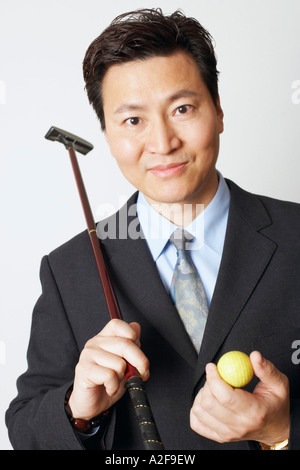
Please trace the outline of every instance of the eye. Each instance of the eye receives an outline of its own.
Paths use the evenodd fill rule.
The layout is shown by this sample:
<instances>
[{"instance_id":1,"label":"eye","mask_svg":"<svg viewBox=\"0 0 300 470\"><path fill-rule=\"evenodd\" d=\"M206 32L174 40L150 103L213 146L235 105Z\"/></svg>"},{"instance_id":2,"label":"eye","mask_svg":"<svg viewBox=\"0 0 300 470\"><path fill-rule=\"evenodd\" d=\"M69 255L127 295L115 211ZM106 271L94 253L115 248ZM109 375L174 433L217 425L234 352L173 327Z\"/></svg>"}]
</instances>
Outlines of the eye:
<instances>
[{"instance_id":1,"label":"eye","mask_svg":"<svg viewBox=\"0 0 300 470\"><path fill-rule=\"evenodd\" d=\"M175 115L182 115L188 113L192 108L192 106L190 105L181 105L183 106L179 106L175 111Z\"/></svg>"},{"instance_id":2,"label":"eye","mask_svg":"<svg viewBox=\"0 0 300 470\"><path fill-rule=\"evenodd\" d=\"M132 117L127 119L126 118L125 122L127 125L132 126L136 126L142 122L141 118L137 117Z\"/></svg>"}]
</instances>

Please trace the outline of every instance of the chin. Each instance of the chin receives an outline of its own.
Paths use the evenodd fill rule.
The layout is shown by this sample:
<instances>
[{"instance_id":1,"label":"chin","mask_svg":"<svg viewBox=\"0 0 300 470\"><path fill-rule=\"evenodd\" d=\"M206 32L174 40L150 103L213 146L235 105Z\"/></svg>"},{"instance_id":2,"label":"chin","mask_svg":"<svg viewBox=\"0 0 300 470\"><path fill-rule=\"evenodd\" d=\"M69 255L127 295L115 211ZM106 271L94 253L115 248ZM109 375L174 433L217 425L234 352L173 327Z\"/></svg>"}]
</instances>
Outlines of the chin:
<instances>
[{"instance_id":1,"label":"chin","mask_svg":"<svg viewBox=\"0 0 300 470\"><path fill-rule=\"evenodd\" d=\"M179 193L173 193L169 191L167 192L163 191L165 192L163 192L159 194L153 194L153 195L149 193L148 196L152 201L157 203L172 204L180 203L180 204L184 203L188 204L189 202L190 195Z\"/></svg>"}]
</instances>

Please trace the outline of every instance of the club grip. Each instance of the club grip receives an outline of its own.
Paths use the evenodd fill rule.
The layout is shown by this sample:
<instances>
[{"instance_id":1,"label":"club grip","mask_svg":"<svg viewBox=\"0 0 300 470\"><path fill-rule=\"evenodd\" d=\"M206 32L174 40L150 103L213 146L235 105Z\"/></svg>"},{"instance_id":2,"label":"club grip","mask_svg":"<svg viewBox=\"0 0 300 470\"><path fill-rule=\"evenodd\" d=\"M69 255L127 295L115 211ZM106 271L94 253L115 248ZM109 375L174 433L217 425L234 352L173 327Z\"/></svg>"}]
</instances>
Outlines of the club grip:
<instances>
[{"instance_id":1,"label":"club grip","mask_svg":"<svg viewBox=\"0 0 300 470\"><path fill-rule=\"evenodd\" d=\"M164 450L151 410L147 397L142 379L141 377L130 377L127 381L125 386L128 390L138 421L145 449L148 450Z\"/></svg>"}]
</instances>

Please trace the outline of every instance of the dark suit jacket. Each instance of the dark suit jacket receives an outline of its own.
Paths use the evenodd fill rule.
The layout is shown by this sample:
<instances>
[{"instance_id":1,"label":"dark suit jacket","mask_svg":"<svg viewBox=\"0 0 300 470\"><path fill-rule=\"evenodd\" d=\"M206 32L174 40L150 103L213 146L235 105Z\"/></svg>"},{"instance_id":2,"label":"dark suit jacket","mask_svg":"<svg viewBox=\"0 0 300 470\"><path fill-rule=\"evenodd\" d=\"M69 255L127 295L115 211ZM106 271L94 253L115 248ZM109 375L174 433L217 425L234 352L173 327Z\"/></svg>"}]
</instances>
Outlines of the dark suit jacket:
<instances>
[{"instance_id":1,"label":"dark suit jacket","mask_svg":"<svg viewBox=\"0 0 300 470\"><path fill-rule=\"evenodd\" d=\"M292 362L292 342L300 338L300 206L250 194L244 191L228 180L231 193L231 203L223 255L199 357L196 354L173 305L163 286L146 243L142 238L132 239L125 237L103 240L103 249L108 262L114 288L124 321L138 321L142 328L141 346L150 361L150 378L146 385L149 400L165 449L252 449L252 443L246 442L219 444L196 434L189 426L189 411L196 393L205 382L204 368L207 362L216 362L221 355L230 350L241 350L247 353L257 349L289 377L292 401L291 407L292 423L290 441L291 448L300 448L300 366ZM18 379L18 395L10 405L6 418L12 444L15 449L79 449L83 447L70 425L64 411L64 396L74 377L74 369L85 343L102 329L109 319L88 235L86 230L42 260L41 279L43 292L34 309L30 342L28 352L28 371ZM143 449L132 408L127 392L115 408L104 436L96 435L87 442L88 448L125 449ZM136 224L136 218L130 215L127 225ZM126 214L126 206L120 210L120 221ZM247 387L252 391L256 383L255 377ZM105 221L100 224L103 233L106 229ZM135 194L129 202L128 206L135 201Z\"/></svg>"}]
</instances>

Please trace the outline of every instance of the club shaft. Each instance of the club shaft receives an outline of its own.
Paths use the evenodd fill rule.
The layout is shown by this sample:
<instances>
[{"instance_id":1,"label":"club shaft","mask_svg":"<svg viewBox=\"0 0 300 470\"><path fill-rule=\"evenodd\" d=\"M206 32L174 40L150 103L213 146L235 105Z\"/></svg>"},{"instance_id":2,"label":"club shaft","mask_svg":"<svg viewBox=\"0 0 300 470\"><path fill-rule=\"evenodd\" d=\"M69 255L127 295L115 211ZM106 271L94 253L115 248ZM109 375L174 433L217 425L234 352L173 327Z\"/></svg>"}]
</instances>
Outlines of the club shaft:
<instances>
[{"instance_id":1,"label":"club shaft","mask_svg":"<svg viewBox=\"0 0 300 470\"><path fill-rule=\"evenodd\" d=\"M113 292L102 251L100 246L100 242L96 231L96 227L87 195L79 166L74 148L70 145L68 149L73 170L84 213L91 243L93 250L109 313L111 319L117 318L121 319L121 315ZM147 397L142 379L137 369L127 362L127 367L125 375L127 380L126 385L134 408L145 449L148 450L163 450L164 448L162 443L154 421Z\"/></svg>"},{"instance_id":2,"label":"club shaft","mask_svg":"<svg viewBox=\"0 0 300 470\"><path fill-rule=\"evenodd\" d=\"M121 316L116 303L107 271L96 230L96 227L89 202L80 170L75 152L73 148L69 146L69 153L72 166L85 217L89 235L93 250L97 266L104 292L109 313L111 319L117 318L121 318Z\"/></svg>"}]
</instances>

